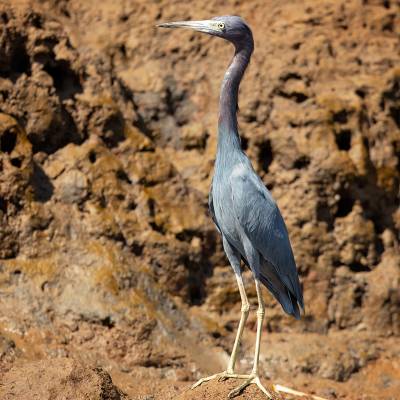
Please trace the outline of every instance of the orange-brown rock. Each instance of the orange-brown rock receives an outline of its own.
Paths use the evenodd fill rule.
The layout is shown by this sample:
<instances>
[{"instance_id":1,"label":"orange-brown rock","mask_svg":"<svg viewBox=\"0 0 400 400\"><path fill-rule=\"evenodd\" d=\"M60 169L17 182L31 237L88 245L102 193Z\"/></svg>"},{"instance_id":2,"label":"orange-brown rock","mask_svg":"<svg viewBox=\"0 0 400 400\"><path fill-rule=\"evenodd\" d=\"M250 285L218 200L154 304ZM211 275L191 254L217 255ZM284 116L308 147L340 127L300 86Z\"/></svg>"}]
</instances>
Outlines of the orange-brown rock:
<instances>
[{"instance_id":1,"label":"orange-brown rock","mask_svg":"<svg viewBox=\"0 0 400 400\"><path fill-rule=\"evenodd\" d=\"M122 400L127 398L118 388L114 386L109 374L100 368L91 368L81 364L73 360L64 358L37 361L14 367L5 375L0 390L1 398L5 400L19 400L30 398L62 400L72 399L79 400Z\"/></svg>"},{"instance_id":2,"label":"orange-brown rock","mask_svg":"<svg viewBox=\"0 0 400 400\"><path fill-rule=\"evenodd\" d=\"M225 42L192 32L156 30L159 21L206 18L227 13L242 15L253 28L256 50L241 89L239 120L243 146L277 201L286 219L304 289L306 314L300 323L289 318L266 292L267 315L261 362L264 376L330 397L358 398L354 388L365 383L364 398L393 398L400 368L395 363L400 327L399 185L400 181L400 5L398 1L270 1L149 2L144 0L64 1L4 0L0 8L0 375L18 362L67 356L108 369L116 383L132 397L141 395L164 399L178 394L187 382L224 368L232 343L240 310L240 299L217 233L207 213L207 196L215 157L219 82L233 50ZM251 370L255 319L252 313L246 326L240 368ZM248 270L244 275L252 307L257 303L251 275Z\"/></svg>"}]
</instances>

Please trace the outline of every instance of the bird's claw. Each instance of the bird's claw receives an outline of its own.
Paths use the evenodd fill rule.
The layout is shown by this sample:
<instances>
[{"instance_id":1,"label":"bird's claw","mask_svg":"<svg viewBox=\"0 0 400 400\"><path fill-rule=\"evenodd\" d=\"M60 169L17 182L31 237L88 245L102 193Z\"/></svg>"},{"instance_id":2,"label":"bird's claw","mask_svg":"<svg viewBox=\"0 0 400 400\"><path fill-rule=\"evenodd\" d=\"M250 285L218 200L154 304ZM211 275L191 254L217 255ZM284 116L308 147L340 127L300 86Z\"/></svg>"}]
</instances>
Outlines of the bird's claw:
<instances>
[{"instance_id":1,"label":"bird's claw","mask_svg":"<svg viewBox=\"0 0 400 400\"><path fill-rule=\"evenodd\" d=\"M269 391L262 385L258 375L250 375L246 381L237 387L232 390L228 395L228 399L232 399L237 396L241 394L244 389L249 385L252 384L256 384L261 391L266 395L266 397L272 400L276 400L280 399L279 395L274 394L274 393Z\"/></svg>"},{"instance_id":2,"label":"bird's claw","mask_svg":"<svg viewBox=\"0 0 400 400\"><path fill-rule=\"evenodd\" d=\"M232 399L241 393L248 385L252 384L256 384L258 387L269 399L274 400L280 399L280 397L274 393L269 391L262 385L258 375L253 374L249 375L245 375L232 373L225 371L212 375L208 377L202 378L190 387L193 389L201 385L202 383L207 382L213 379L216 379L220 382L224 381L230 378L237 379L246 379L243 383L231 391L228 395L228 399Z\"/></svg>"},{"instance_id":3,"label":"bird's claw","mask_svg":"<svg viewBox=\"0 0 400 400\"><path fill-rule=\"evenodd\" d=\"M201 379L191 386L191 390L201 385L202 383L207 382L213 379L217 379L220 382L224 381L230 378L239 379L248 379L252 376L250 375L246 375L236 374L232 372L224 371L223 372L212 375Z\"/></svg>"},{"instance_id":4,"label":"bird's claw","mask_svg":"<svg viewBox=\"0 0 400 400\"><path fill-rule=\"evenodd\" d=\"M220 378L223 373L219 373L217 374L211 375L211 376L199 379L198 381L191 386L191 389L193 389L199 386L203 383L213 379L216 378L220 379Z\"/></svg>"}]
</instances>

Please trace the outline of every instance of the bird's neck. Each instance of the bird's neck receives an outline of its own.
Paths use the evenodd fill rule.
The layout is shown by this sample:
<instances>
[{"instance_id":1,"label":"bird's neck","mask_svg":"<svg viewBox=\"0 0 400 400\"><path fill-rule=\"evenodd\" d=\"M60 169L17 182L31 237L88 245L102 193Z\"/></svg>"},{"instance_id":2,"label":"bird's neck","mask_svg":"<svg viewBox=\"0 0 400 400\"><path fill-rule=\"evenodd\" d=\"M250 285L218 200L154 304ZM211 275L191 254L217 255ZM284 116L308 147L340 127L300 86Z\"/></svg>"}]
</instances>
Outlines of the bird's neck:
<instances>
[{"instance_id":1,"label":"bird's neck","mask_svg":"<svg viewBox=\"0 0 400 400\"><path fill-rule=\"evenodd\" d=\"M220 93L219 110L218 137L218 145L217 156L222 153L222 149L226 150L241 149L240 139L238 132L237 114L238 104L238 96L239 86L251 56L253 49L253 43L236 47L233 59L225 74L222 84Z\"/></svg>"}]
</instances>

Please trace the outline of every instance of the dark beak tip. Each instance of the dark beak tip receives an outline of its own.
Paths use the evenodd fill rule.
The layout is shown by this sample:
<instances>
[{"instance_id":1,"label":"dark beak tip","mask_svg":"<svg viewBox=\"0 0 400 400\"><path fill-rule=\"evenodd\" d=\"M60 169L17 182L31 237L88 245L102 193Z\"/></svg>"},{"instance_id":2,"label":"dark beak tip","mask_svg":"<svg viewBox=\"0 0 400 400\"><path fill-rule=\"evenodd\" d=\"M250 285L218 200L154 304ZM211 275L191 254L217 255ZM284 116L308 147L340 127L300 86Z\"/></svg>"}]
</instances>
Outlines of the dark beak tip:
<instances>
[{"instance_id":1,"label":"dark beak tip","mask_svg":"<svg viewBox=\"0 0 400 400\"><path fill-rule=\"evenodd\" d=\"M158 23L157 25L156 23L156 27L167 28L174 28L174 26L170 23Z\"/></svg>"}]
</instances>

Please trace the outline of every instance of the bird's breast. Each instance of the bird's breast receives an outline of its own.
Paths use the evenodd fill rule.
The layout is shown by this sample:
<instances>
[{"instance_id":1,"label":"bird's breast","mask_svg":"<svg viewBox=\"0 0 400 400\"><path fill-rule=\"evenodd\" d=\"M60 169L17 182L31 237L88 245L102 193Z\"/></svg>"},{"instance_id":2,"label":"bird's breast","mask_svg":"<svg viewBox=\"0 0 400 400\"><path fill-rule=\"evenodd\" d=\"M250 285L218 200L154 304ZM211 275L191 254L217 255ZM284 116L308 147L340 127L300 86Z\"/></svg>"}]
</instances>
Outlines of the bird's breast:
<instances>
[{"instance_id":1,"label":"bird's breast","mask_svg":"<svg viewBox=\"0 0 400 400\"><path fill-rule=\"evenodd\" d=\"M215 179L214 177L212 190L213 196L214 213L216 221L222 233L231 243L240 242L240 236L237 218L235 216L233 207L232 194L228 178L224 179Z\"/></svg>"}]
</instances>

